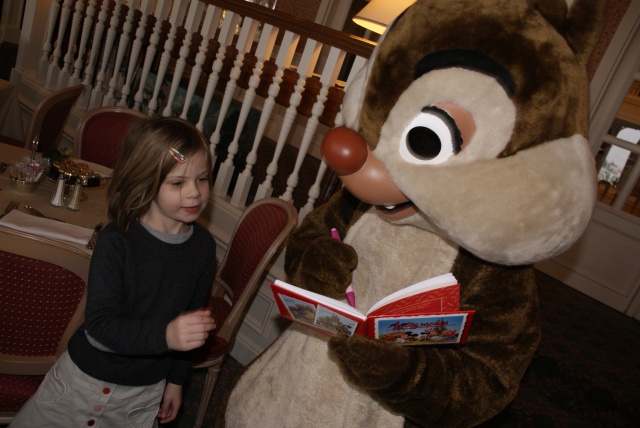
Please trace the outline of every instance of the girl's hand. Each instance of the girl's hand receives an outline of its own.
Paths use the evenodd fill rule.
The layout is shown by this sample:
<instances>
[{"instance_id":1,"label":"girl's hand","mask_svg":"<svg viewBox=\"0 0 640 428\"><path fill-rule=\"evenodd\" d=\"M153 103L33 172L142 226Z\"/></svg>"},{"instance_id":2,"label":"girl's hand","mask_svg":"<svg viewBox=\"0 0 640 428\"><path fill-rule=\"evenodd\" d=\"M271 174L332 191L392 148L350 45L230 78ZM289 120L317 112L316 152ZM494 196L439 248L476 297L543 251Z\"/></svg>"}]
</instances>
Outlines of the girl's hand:
<instances>
[{"instance_id":1,"label":"girl's hand","mask_svg":"<svg viewBox=\"0 0 640 428\"><path fill-rule=\"evenodd\" d=\"M169 383L167 383L165 387L162 403L157 415L160 423L164 424L173 421L176 417L182 401L182 386Z\"/></svg>"},{"instance_id":2,"label":"girl's hand","mask_svg":"<svg viewBox=\"0 0 640 428\"><path fill-rule=\"evenodd\" d=\"M170 350L187 351L194 349L203 345L208 337L208 332L215 328L215 324L213 319L209 310L200 310L189 313L183 314L171 321L167 327L166 334L167 344Z\"/></svg>"}]
</instances>

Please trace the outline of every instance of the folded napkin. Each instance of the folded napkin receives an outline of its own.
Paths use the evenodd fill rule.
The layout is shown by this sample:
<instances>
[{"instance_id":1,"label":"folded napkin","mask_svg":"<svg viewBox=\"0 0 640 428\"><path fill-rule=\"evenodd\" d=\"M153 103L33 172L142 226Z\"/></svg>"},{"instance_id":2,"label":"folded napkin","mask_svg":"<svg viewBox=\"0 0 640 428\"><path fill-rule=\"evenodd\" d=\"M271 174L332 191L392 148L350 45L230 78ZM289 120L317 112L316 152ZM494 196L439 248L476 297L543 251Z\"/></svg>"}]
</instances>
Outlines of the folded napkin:
<instances>
[{"instance_id":1,"label":"folded napkin","mask_svg":"<svg viewBox=\"0 0 640 428\"><path fill-rule=\"evenodd\" d=\"M28 215L17 210L13 210L0 219L0 226L2 226L18 230L40 236L74 243L82 245L86 245L92 235L93 230L83 227L54 220Z\"/></svg>"}]
</instances>

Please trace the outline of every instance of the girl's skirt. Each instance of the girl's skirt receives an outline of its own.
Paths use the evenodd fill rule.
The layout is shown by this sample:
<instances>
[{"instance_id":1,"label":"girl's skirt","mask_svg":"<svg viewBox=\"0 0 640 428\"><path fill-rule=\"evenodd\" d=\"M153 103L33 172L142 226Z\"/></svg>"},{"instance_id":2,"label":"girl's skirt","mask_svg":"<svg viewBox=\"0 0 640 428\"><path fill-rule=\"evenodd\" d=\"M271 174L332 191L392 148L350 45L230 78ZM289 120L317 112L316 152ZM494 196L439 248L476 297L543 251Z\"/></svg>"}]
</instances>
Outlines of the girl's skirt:
<instances>
[{"instance_id":1,"label":"girl's skirt","mask_svg":"<svg viewBox=\"0 0 640 428\"><path fill-rule=\"evenodd\" d=\"M63 428L83 426L98 428L126 427L147 428L158 426L156 416L161 404L164 391L165 380L151 386L123 386L98 380L82 372L65 352L49 371L37 391L21 409L10 425L11 428L59 427Z\"/></svg>"}]
</instances>

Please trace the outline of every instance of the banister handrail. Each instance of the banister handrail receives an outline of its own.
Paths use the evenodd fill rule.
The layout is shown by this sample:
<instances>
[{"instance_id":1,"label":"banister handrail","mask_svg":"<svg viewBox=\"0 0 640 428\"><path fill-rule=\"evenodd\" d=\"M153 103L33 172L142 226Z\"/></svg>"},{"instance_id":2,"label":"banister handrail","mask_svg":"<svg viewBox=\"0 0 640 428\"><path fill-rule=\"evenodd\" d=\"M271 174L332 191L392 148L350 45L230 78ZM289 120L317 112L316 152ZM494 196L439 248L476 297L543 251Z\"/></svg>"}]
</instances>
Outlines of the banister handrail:
<instances>
[{"instance_id":1,"label":"banister handrail","mask_svg":"<svg viewBox=\"0 0 640 428\"><path fill-rule=\"evenodd\" d=\"M300 35L311 38L321 43L336 47L349 53L365 58L369 58L376 44L366 39L350 34L327 27L261 6L256 5L242 0L204 0L205 3L214 5L237 13L243 16L252 18L279 28L288 30Z\"/></svg>"},{"instance_id":2,"label":"banister handrail","mask_svg":"<svg viewBox=\"0 0 640 428\"><path fill-rule=\"evenodd\" d=\"M87 9L70 8L70 1L33 0L49 11L48 16L29 14L29 34L38 34L21 46L21 53L33 52L33 56L14 74L21 80L23 104L36 105L48 91L82 82L87 88L76 104L70 123L74 123L83 111L107 105L127 106L150 114L175 115L192 121L208 138L217 169L214 192L220 196L231 196L230 205L243 208L250 200L276 194L300 207L301 217L330 194L333 187L320 158L320 144L324 133L337 124L346 84L372 55L375 42L241 0L158 0L157 6L173 5L169 11L163 7L153 10L154 2L87 2ZM33 29L46 29L42 35Z\"/></svg>"}]
</instances>

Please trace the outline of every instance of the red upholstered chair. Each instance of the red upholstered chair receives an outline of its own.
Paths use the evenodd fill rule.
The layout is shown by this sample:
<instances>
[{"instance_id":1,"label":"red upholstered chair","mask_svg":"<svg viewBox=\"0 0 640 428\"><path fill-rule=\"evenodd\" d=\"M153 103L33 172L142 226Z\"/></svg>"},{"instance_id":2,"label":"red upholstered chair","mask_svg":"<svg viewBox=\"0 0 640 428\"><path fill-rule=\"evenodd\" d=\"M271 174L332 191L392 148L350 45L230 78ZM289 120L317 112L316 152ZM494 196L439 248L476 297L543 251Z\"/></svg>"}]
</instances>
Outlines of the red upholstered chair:
<instances>
[{"instance_id":1,"label":"red upholstered chair","mask_svg":"<svg viewBox=\"0 0 640 428\"><path fill-rule=\"evenodd\" d=\"M216 329L203 347L196 350L194 357L194 368L207 368L208 370L196 419L195 427L201 427L222 364L232 346L238 329L250 304L260 287L266 271L277 252L297 223L297 211L289 202L276 198L267 198L256 201L247 208L239 220L224 257L216 274L209 306L216 321ZM225 299L225 295L229 299L230 303Z\"/></svg>"},{"instance_id":2,"label":"red upholstered chair","mask_svg":"<svg viewBox=\"0 0 640 428\"><path fill-rule=\"evenodd\" d=\"M74 156L87 161L113 168L117 160L120 147L129 128L135 120L149 116L138 111L126 107L99 107L89 111L81 118L77 125L74 146Z\"/></svg>"},{"instance_id":3,"label":"red upholstered chair","mask_svg":"<svg viewBox=\"0 0 640 428\"><path fill-rule=\"evenodd\" d=\"M83 321L90 256L80 249L54 241L6 228L0 227L0 337L0 425L10 422L15 414L36 390L49 369L66 349L69 338Z\"/></svg>"},{"instance_id":4,"label":"red upholstered chair","mask_svg":"<svg viewBox=\"0 0 640 428\"><path fill-rule=\"evenodd\" d=\"M34 139L38 137L39 142L38 151L41 152L58 146L61 140L64 128L73 106L78 98L84 90L85 86L81 84L75 86L63 89L52 93L43 100L34 110L25 141L21 141L4 137L2 142L21 147L30 148Z\"/></svg>"}]
</instances>

